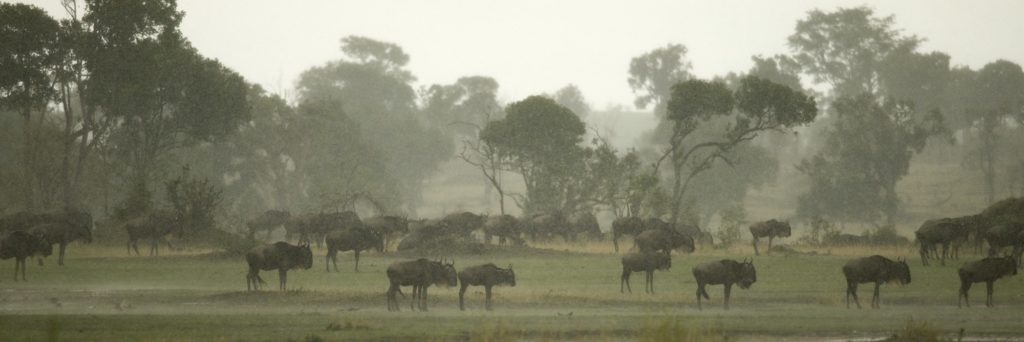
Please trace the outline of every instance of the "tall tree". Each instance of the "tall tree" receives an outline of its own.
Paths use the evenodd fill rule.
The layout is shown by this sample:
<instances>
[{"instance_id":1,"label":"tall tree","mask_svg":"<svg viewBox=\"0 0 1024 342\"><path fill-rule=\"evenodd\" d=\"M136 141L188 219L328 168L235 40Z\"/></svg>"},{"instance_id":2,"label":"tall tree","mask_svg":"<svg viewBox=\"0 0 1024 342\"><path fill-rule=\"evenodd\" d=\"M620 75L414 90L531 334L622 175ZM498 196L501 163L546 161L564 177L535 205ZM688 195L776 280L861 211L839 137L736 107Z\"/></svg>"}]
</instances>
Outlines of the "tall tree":
<instances>
[{"instance_id":1,"label":"tall tree","mask_svg":"<svg viewBox=\"0 0 1024 342\"><path fill-rule=\"evenodd\" d=\"M634 103L638 109L643 109L652 104L656 115L664 115L666 106L670 98L673 85L692 78L691 72L692 66L686 55L688 51L685 46L678 44L669 44L664 47L658 48L633 58L630 63L628 83L636 96Z\"/></svg>"},{"instance_id":2,"label":"tall tree","mask_svg":"<svg viewBox=\"0 0 1024 342\"><path fill-rule=\"evenodd\" d=\"M995 199L998 156L997 151L1000 139L998 129L1006 125L1007 120L1024 118L1024 73L1020 65L1006 60L999 60L985 65L977 74L971 101L973 107L970 111L976 123L981 144L978 153L979 168L984 175L987 203L992 204Z\"/></svg>"},{"instance_id":3,"label":"tall tree","mask_svg":"<svg viewBox=\"0 0 1024 342\"><path fill-rule=\"evenodd\" d=\"M52 77L60 63L59 43L60 29L59 23L42 10L32 5L2 3L0 7L0 108L5 108L18 113L23 119L24 134L23 165L24 205L27 210L33 210L36 206L33 187L34 181L34 140L32 123L33 113L37 112L41 117L47 105L55 95Z\"/></svg>"},{"instance_id":4,"label":"tall tree","mask_svg":"<svg viewBox=\"0 0 1024 342\"><path fill-rule=\"evenodd\" d=\"M557 103L569 109L583 120L591 113L591 108L581 90L575 84L570 84L558 90L550 96Z\"/></svg>"}]
</instances>

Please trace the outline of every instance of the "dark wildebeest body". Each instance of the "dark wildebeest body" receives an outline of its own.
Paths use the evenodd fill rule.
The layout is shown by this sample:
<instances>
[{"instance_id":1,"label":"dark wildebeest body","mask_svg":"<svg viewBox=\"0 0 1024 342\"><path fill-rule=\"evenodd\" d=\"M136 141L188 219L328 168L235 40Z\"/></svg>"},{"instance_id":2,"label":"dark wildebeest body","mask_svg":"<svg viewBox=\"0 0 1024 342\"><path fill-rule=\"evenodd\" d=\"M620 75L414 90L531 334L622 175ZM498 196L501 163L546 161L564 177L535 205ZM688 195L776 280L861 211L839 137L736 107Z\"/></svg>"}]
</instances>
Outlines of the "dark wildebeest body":
<instances>
[{"instance_id":1,"label":"dark wildebeest body","mask_svg":"<svg viewBox=\"0 0 1024 342\"><path fill-rule=\"evenodd\" d=\"M18 273L20 268L22 281L27 280L25 276L26 263L26 259L32 256L48 256L52 254L53 246L41 238L24 231L19 230L10 233L0 241L0 259L4 260L14 258L15 262L14 280L18 282Z\"/></svg>"},{"instance_id":2,"label":"dark wildebeest body","mask_svg":"<svg viewBox=\"0 0 1024 342\"><path fill-rule=\"evenodd\" d=\"M74 211L68 211L62 213L45 215L48 221L30 228L29 232L41 238L51 245L55 244L59 246L58 265L63 266L66 248L70 243L79 240L92 243L92 229L93 223L91 214L86 212ZM40 258L40 265L43 263Z\"/></svg>"},{"instance_id":3,"label":"dark wildebeest body","mask_svg":"<svg viewBox=\"0 0 1024 342\"><path fill-rule=\"evenodd\" d=\"M560 236L566 241L570 241L569 234L570 230L565 215L561 212L556 211L547 213L537 213L527 216L520 220L520 225L523 232L529 235L531 241L551 240L556 235Z\"/></svg>"},{"instance_id":4,"label":"dark wildebeest body","mask_svg":"<svg viewBox=\"0 0 1024 342\"><path fill-rule=\"evenodd\" d=\"M958 258L958 253L960 245L968 239L972 227L968 227L969 217L961 217L959 218L948 218L929 220L923 223L921 227L915 232L916 239L920 245L919 253L921 257L923 265L928 265L928 259L932 257L932 253L937 252L937 246L942 245L942 250L938 256L941 265L945 265L945 260L948 255L952 259ZM950 247L953 247L953 255L950 254Z\"/></svg>"},{"instance_id":5,"label":"dark wildebeest body","mask_svg":"<svg viewBox=\"0 0 1024 342\"><path fill-rule=\"evenodd\" d=\"M723 259L719 261L714 261L701 264L694 267L692 271L698 286L696 293L699 311L702 309L701 298L710 300L705 288L708 285L713 285L724 284L724 308L728 310L731 293L731 288L733 284L737 284L744 289L748 289L752 284L756 282L756 270L751 261L738 262L734 260Z\"/></svg>"},{"instance_id":6,"label":"dark wildebeest body","mask_svg":"<svg viewBox=\"0 0 1024 342\"><path fill-rule=\"evenodd\" d=\"M634 240L637 248L642 252L655 251L660 251L670 255L671 250L682 248L686 253L692 253L695 249L694 242L691 237L677 231L670 229L649 229L637 235Z\"/></svg>"},{"instance_id":7,"label":"dark wildebeest body","mask_svg":"<svg viewBox=\"0 0 1024 342\"><path fill-rule=\"evenodd\" d=\"M616 252L620 251L617 242L620 237L624 235L630 235L634 237L644 231L644 221L637 217L622 217L614 220L612 224L612 238L614 247Z\"/></svg>"},{"instance_id":8,"label":"dark wildebeest body","mask_svg":"<svg viewBox=\"0 0 1024 342\"><path fill-rule=\"evenodd\" d=\"M413 286L412 300L410 306L412 310L427 311L427 288L432 285L451 287L458 285L458 276L454 266L454 262L448 263L437 261L430 261L422 258L417 260L396 262L389 266L386 272L390 283L387 293L388 311L400 311L396 296L400 291L400 286Z\"/></svg>"},{"instance_id":9,"label":"dark wildebeest body","mask_svg":"<svg viewBox=\"0 0 1024 342\"><path fill-rule=\"evenodd\" d=\"M490 244L491 236L498 236L499 240L499 245L505 245L508 240L512 240L513 244L518 245L522 245L523 241L520 236L519 222L514 216L508 215L499 215L486 218L484 223L485 243Z\"/></svg>"},{"instance_id":10,"label":"dark wildebeest body","mask_svg":"<svg viewBox=\"0 0 1024 342\"><path fill-rule=\"evenodd\" d=\"M754 223L749 228L753 238L752 244L755 250L755 255L759 255L757 244L760 238L767 237L768 239L768 247L770 251L773 239L777 237L787 237L791 236L791 228L788 222L771 219L771 220Z\"/></svg>"},{"instance_id":11,"label":"dark wildebeest body","mask_svg":"<svg viewBox=\"0 0 1024 342\"><path fill-rule=\"evenodd\" d=\"M671 258L669 254L662 252L647 251L649 252L630 253L623 256L621 261L622 265L622 273L620 279L620 293L624 292L623 283L631 294L631 288L629 281L632 272L645 272L645 293L654 293L653 280L653 275L655 270L668 270L671 266Z\"/></svg>"},{"instance_id":12,"label":"dark wildebeest body","mask_svg":"<svg viewBox=\"0 0 1024 342\"><path fill-rule=\"evenodd\" d=\"M287 276L287 271L296 268L308 269L312 267L312 253L308 244L304 244L299 246L292 245L286 242L277 242L272 244L256 247L252 249L246 254L246 258L249 268L247 276L247 290L259 290L261 284L265 283L259 275L259 271L263 270L266 271L278 269L279 274L280 291L286 290Z\"/></svg>"},{"instance_id":13,"label":"dark wildebeest body","mask_svg":"<svg viewBox=\"0 0 1024 342\"><path fill-rule=\"evenodd\" d=\"M1004 224L996 225L986 230L984 238L988 243L990 248L988 254L991 257L997 256L1002 249L1010 246L1013 250L1013 254L1019 267L1020 263L1021 251L1024 246L1024 224L1020 223L1012 223L1010 224Z\"/></svg>"},{"instance_id":14,"label":"dark wildebeest body","mask_svg":"<svg viewBox=\"0 0 1024 342\"><path fill-rule=\"evenodd\" d=\"M969 263L960 268L958 273L961 283L958 298L958 307L962 305L962 301L967 303L967 306L970 307L968 292L973 283L982 282L986 282L987 288L986 306L993 307L993 287L996 280L1003 277L1017 274L1017 263L1015 257L990 257L981 260Z\"/></svg>"},{"instance_id":15,"label":"dark wildebeest body","mask_svg":"<svg viewBox=\"0 0 1024 342\"><path fill-rule=\"evenodd\" d=\"M376 249L378 253L383 252L384 242L382 237L379 232L372 231L368 228L358 227L354 227L348 229L336 230L327 234L326 238L327 252L325 262L326 269L329 273L331 263L333 263L336 273L338 271L336 263L336 256L338 251L354 251L355 265L355 272L358 272L359 255L361 251L371 249Z\"/></svg>"},{"instance_id":16,"label":"dark wildebeest body","mask_svg":"<svg viewBox=\"0 0 1024 342\"><path fill-rule=\"evenodd\" d=\"M51 222L54 220L52 214L46 213L17 212L0 217L0 233L7 233L17 231L26 231L32 227L37 225Z\"/></svg>"},{"instance_id":17,"label":"dark wildebeest body","mask_svg":"<svg viewBox=\"0 0 1024 342\"><path fill-rule=\"evenodd\" d=\"M675 230L683 234L688 236L696 243L708 245L713 245L714 243L712 234L699 228L699 227L695 225L685 224L678 224Z\"/></svg>"},{"instance_id":18,"label":"dark wildebeest body","mask_svg":"<svg viewBox=\"0 0 1024 342\"><path fill-rule=\"evenodd\" d=\"M315 241L318 248L322 246L327 234L333 231L365 227L357 213L350 211L343 211L345 212L325 213L316 216L309 228L307 237L311 236Z\"/></svg>"},{"instance_id":19,"label":"dark wildebeest body","mask_svg":"<svg viewBox=\"0 0 1024 342\"><path fill-rule=\"evenodd\" d=\"M465 310L464 305L464 294L469 286L484 286L486 295L485 308L488 311L492 309L492 287L505 285L514 287L516 284L515 275L510 264L507 269L500 268L491 263L481 265L471 266L463 269L458 275L460 284L459 299L460 310Z\"/></svg>"},{"instance_id":20,"label":"dark wildebeest body","mask_svg":"<svg viewBox=\"0 0 1024 342\"><path fill-rule=\"evenodd\" d=\"M378 216L367 219L363 223L369 230L375 232L382 238L382 241L385 251L390 243L392 241L399 236L409 232L409 223L406 217L392 216Z\"/></svg>"},{"instance_id":21,"label":"dark wildebeest body","mask_svg":"<svg viewBox=\"0 0 1024 342\"><path fill-rule=\"evenodd\" d=\"M872 300L872 308L879 308L880 296L879 298L880 287L881 283L896 282L900 284L909 284L911 280L910 270L905 260L894 261L878 255L867 257L850 260L842 268L842 270L847 282L846 301L847 308L849 308L849 302L851 295L858 308L861 308L858 297L856 292L858 284L871 282L875 283L874 293Z\"/></svg>"},{"instance_id":22,"label":"dark wildebeest body","mask_svg":"<svg viewBox=\"0 0 1024 342\"><path fill-rule=\"evenodd\" d=\"M266 210L265 212L253 219L246 222L246 225L249 231L248 235L250 239L254 239L256 232L266 230L268 237L274 229L287 223L291 218L290 212L282 210Z\"/></svg>"},{"instance_id":23,"label":"dark wildebeest body","mask_svg":"<svg viewBox=\"0 0 1024 342\"><path fill-rule=\"evenodd\" d=\"M596 217L593 213L584 211L574 213L568 217L567 221L569 232L568 236L571 240L575 240L582 236L589 240L599 240L602 234Z\"/></svg>"},{"instance_id":24,"label":"dark wildebeest body","mask_svg":"<svg viewBox=\"0 0 1024 342\"><path fill-rule=\"evenodd\" d=\"M150 256L158 255L158 246L159 242L164 241L170 248L170 244L164 238L171 233L176 233L180 236L183 232L183 228L179 219L176 214L169 211L153 211L128 221L123 225L128 235L127 247L129 254L134 250L136 255L140 255L137 246L137 242L141 239L149 239L151 243Z\"/></svg>"},{"instance_id":25,"label":"dark wildebeest body","mask_svg":"<svg viewBox=\"0 0 1024 342\"><path fill-rule=\"evenodd\" d=\"M451 236L456 239L467 240L471 237L472 232L482 228L484 223L485 217L480 215L469 212L461 212L447 215L440 220L444 223L443 227L445 228L442 234Z\"/></svg>"}]
</instances>

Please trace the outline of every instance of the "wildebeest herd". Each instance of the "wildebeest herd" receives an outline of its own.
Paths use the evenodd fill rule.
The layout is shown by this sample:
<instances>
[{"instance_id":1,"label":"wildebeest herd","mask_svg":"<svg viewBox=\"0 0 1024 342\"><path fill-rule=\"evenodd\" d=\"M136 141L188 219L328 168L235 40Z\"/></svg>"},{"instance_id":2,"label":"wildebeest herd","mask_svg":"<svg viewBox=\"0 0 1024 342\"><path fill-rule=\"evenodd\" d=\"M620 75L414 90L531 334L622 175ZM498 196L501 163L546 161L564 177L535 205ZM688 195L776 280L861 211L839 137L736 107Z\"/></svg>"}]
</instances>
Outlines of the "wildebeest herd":
<instances>
[{"instance_id":1,"label":"wildebeest herd","mask_svg":"<svg viewBox=\"0 0 1024 342\"><path fill-rule=\"evenodd\" d=\"M325 269L337 271L337 252L354 251L354 272L359 272L359 253L371 249L381 253L401 236L396 248L405 251L445 251L468 241L479 241L478 231L487 245L497 236L499 246L559 238L567 242L583 239L600 239L602 235L595 216L587 212L570 214L552 213L527 215L521 218L508 215L488 216L467 212L453 213L438 219L411 220L398 216L380 216L363 220L354 212L292 214L282 210L269 210L245 223L251 240L258 233L284 227L286 240L298 237L298 246L283 241L252 248L245 256L248 267L246 281L248 290L259 290L264 283L259 271L279 270L279 290L287 289L287 272L294 268L309 269L313 265L312 245L326 244ZM987 283L986 305L991 306L994 280L1016 274L1024 246L1024 220L1015 220L1024 207L1024 200L1012 199L997 203L980 214L954 218L935 219L924 222L915 234L922 262L926 267L932 258L944 265L947 258L958 259L961 247L973 245L980 252L983 241L989 244L988 258L966 264L957 271L961 282L957 301L969 305L968 292L973 283ZM672 267L672 251L693 252L698 244L713 244L710 234L695 226L683 224L674 225L657 218L624 217L612 221L610 234L617 253L619 239L627 234L633 236L634 248L621 258L620 292L632 292L629 280L633 272L645 273L645 292L654 293L654 272ZM489 262L456 270L454 261L420 258L392 263L386 270L388 285L386 292L388 310L399 310L398 295L405 296L400 287L412 286L410 308L427 311L427 291L430 286L459 287L459 308L465 310L464 295L469 286L483 286L486 293L485 309L491 310L492 287L517 285L511 264L506 269ZM53 245L59 245L58 265L63 266L66 247L73 241L91 242L93 221L89 212L66 210L59 213L16 213L0 218L0 259L15 258L15 280L25 280L26 259L37 256L42 266L42 258L53 254ZM852 298L858 308L857 284L875 283L871 307L878 308L880 286L884 283L910 284L911 270L904 258L894 260L875 255L851 260L840 269L846 280L846 307ZM702 300L709 298L706 285L724 285L724 307L728 310L732 285L747 289L758 280L752 259L740 261L724 259L695 265L691 270L697 284L696 295L698 309L702 309ZM160 243L169 245L165 237L172 234L183 234L182 222L169 211L153 211L123 222L129 254L139 254L137 243L141 240L150 242L150 255L157 255ZM773 239L792 236L789 222L771 219L749 226L755 256L759 255L758 240L767 238L770 252ZM1006 247L1012 251L1004 256L998 256Z\"/></svg>"}]
</instances>

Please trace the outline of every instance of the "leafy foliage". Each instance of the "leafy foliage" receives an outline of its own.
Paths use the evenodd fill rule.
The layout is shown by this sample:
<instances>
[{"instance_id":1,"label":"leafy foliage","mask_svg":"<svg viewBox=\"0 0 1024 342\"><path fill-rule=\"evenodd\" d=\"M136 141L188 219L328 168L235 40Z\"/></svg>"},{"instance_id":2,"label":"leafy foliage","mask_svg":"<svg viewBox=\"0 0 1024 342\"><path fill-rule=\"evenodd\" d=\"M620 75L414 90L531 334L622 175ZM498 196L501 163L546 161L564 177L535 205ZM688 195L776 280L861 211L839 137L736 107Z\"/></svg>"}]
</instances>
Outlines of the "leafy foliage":
<instances>
[{"instance_id":1,"label":"leafy foliage","mask_svg":"<svg viewBox=\"0 0 1024 342\"><path fill-rule=\"evenodd\" d=\"M690 71L692 67L690 61L686 58L687 50L685 46L677 44L669 44L664 47L656 49L632 59L630 65L628 83L636 96L635 104L637 108L643 109L652 104L657 115L662 115L671 96L672 88L675 84L692 78Z\"/></svg>"}]
</instances>

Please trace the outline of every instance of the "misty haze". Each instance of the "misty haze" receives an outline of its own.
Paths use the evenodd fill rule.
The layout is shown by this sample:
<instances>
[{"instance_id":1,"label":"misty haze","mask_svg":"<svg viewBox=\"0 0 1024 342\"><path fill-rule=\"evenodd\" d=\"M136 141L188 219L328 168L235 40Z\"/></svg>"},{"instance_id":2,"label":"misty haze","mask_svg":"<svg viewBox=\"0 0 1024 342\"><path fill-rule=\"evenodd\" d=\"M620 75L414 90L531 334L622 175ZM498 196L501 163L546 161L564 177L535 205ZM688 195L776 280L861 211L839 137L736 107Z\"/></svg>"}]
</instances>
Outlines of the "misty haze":
<instances>
[{"instance_id":1,"label":"misty haze","mask_svg":"<svg viewBox=\"0 0 1024 342\"><path fill-rule=\"evenodd\" d=\"M0 2L0 341L121 341L550 340L739 341L790 340L983 341L1024 339L1024 277L1016 277L1024 250L1024 29L1024 4L1016 1L788 2L368 1L39 0Z\"/></svg>"}]
</instances>

